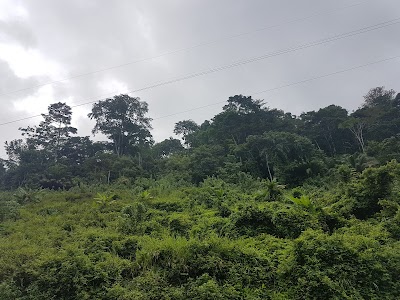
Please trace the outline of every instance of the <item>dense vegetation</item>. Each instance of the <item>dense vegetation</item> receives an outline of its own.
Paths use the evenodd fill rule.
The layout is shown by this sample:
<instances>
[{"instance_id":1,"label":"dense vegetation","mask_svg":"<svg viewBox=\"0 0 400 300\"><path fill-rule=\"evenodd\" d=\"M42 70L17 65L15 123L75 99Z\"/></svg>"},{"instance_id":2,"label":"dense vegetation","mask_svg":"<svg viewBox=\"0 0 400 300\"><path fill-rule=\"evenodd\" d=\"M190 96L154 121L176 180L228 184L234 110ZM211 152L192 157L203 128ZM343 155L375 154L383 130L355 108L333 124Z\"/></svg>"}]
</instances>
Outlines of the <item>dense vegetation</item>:
<instances>
[{"instance_id":1,"label":"dense vegetation","mask_svg":"<svg viewBox=\"0 0 400 300\"><path fill-rule=\"evenodd\" d=\"M400 162L400 95L380 87L369 91L362 106L352 113L341 107L333 105L297 116L267 107L261 101L240 95L229 98L221 113L199 125L191 120L180 121L175 126L175 133L182 136L183 141L171 138L159 143L153 142L147 104L139 99L121 95L94 104L89 117L95 121L94 133L103 133L110 142L94 142L88 137L76 137L77 129L71 126L72 109L63 103L52 104L38 126L21 128L22 138L6 143L8 158L0 164L0 271L0 299L332 299L400 299Z\"/></svg>"}]
</instances>

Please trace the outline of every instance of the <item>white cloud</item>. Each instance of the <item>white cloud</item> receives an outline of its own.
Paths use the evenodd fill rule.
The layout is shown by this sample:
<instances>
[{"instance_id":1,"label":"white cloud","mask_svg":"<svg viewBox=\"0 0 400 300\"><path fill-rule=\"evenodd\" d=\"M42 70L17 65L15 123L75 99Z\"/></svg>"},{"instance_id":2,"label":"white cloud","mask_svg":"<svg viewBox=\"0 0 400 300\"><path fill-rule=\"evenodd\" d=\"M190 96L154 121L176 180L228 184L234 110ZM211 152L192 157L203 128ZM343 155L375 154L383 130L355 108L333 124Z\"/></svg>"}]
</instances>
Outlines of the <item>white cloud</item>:
<instances>
[{"instance_id":1,"label":"white cloud","mask_svg":"<svg viewBox=\"0 0 400 300\"><path fill-rule=\"evenodd\" d=\"M27 10L23 7L19 1L13 0L0 0L0 20L4 20L4 21L25 19L28 18L29 14Z\"/></svg>"},{"instance_id":2,"label":"white cloud","mask_svg":"<svg viewBox=\"0 0 400 300\"><path fill-rule=\"evenodd\" d=\"M30 114L31 115L35 115L47 112L47 109L50 104L60 101L58 100L55 100L56 98L53 86L44 86L39 88L35 94L26 97L20 100L14 102L14 108L18 111L22 111ZM69 97L66 99L60 100L67 103L71 101Z\"/></svg>"},{"instance_id":3,"label":"white cloud","mask_svg":"<svg viewBox=\"0 0 400 300\"><path fill-rule=\"evenodd\" d=\"M111 79L107 78L108 79L104 79L98 83L98 86L103 93L104 97L112 97L113 94L123 94L128 92L128 86L124 83L115 79Z\"/></svg>"},{"instance_id":4,"label":"white cloud","mask_svg":"<svg viewBox=\"0 0 400 300\"><path fill-rule=\"evenodd\" d=\"M0 44L0 59L6 61L10 67L17 77L22 78L28 78L34 76L48 76L52 78L59 78L63 76L62 68L56 63L43 56L38 50L34 49L26 49L20 46L11 44Z\"/></svg>"},{"instance_id":5,"label":"white cloud","mask_svg":"<svg viewBox=\"0 0 400 300\"><path fill-rule=\"evenodd\" d=\"M316 0L294 1L272 1L254 0L250 6L248 0L160 1L136 0L104 1L0 0L0 52L0 73L2 77L0 89L3 94L20 89L24 92L0 96L0 118L8 121L35 114L46 112L49 104L67 99L70 106L95 101L173 78L275 51L395 18L400 12L400 0L367 1L363 5L318 16L270 30L260 31L200 47L194 45L232 35L278 24L283 24L288 20L301 18L314 12L347 6L348 0L335 1L335 5ZM181 82L135 93L150 104L149 115L154 118L225 100L237 93L246 93L274 87L396 55L400 40L395 38L399 27L397 25L327 45L308 49ZM334 103L343 105L349 109L357 107L368 89L378 85L400 90L397 63L391 62L281 90L256 96L268 99L269 106L287 109L296 114ZM192 119L201 122L219 112L222 105L154 121L154 135L159 141L172 135L173 123L183 119ZM86 116L92 105L74 107L73 121L80 134L89 134L92 124ZM76 76L153 56L172 51L172 54L85 76ZM12 128L18 128L19 124L11 124L1 130L0 143L17 135L11 135ZM39 89L23 89L51 81L74 76L78 77L52 86L43 86ZM23 125L32 125L34 120L26 120ZM186 47L190 50L173 52ZM15 100L15 110L11 104Z\"/></svg>"}]
</instances>

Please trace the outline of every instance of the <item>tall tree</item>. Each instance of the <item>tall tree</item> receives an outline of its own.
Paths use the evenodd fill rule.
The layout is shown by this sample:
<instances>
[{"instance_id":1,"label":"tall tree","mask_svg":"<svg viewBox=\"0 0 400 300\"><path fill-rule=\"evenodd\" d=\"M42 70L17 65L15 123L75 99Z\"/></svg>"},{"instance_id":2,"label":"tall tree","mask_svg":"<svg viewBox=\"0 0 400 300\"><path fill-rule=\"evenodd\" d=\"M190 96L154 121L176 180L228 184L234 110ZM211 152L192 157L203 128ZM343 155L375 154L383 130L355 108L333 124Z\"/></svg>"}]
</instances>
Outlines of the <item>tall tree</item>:
<instances>
[{"instance_id":1,"label":"tall tree","mask_svg":"<svg viewBox=\"0 0 400 300\"><path fill-rule=\"evenodd\" d=\"M364 154L365 151L365 146L366 142L365 137L365 130L367 125L366 121L362 118L351 117L340 124L339 123L339 128L344 129L348 129L354 136L359 145L360 149Z\"/></svg>"},{"instance_id":2,"label":"tall tree","mask_svg":"<svg viewBox=\"0 0 400 300\"><path fill-rule=\"evenodd\" d=\"M285 132L271 132L260 135L255 135L248 138L246 143L237 147L236 154L242 158L245 171L252 173L254 176L272 179L275 178L286 184L295 185L300 184L307 178L323 173L325 166L325 158L323 152L317 149L313 143L307 138L296 134Z\"/></svg>"},{"instance_id":3,"label":"tall tree","mask_svg":"<svg viewBox=\"0 0 400 300\"><path fill-rule=\"evenodd\" d=\"M378 106L382 106L391 105L391 103L394 99L395 94L396 94L394 90L385 90L385 87L381 86L383 87L377 87L370 90L364 97L364 102L363 107L369 107L369 108Z\"/></svg>"},{"instance_id":4,"label":"tall tree","mask_svg":"<svg viewBox=\"0 0 400 300\"><path fill-rule=\"evenodd\" d=\"M29 149L27 143L22 139L16 139L9 142L7 140L5 143L5 149L8 156L8 163L12 164L16 164L19 162L21 153Z\"/></svg>"},{"instance_id":5,"label":"tall tree","mask_svg":"<svg viewBox=\"0 0 400 300\"><path fill-rule=\"evenodd\" d=\"M347 110L339 106L331 105L316 111L311 111L300 115L301 126L299 131L317 145L318 148L324 150L329 155L333 155L346 153L349 149L353 149L355 145L351 132L338 126L348 119L348 114Z\"/></svg>"},{"instance_id":6,"label":"tall tree","mask_svg":"<svg viewBox=\"0 0 400 300\"><path fill-rule=\"evenodd\" d=\"M179 153L180 152L184 149L180 141L180 140L170 137L169 139L165 139L165 140L161 142L156 144L152 147L152 151L156 158L166 158L175 153Z\"/></svg>"},{"instance_id":7,"label":"tall tree","mask_svg":"<svg viewBox=\"0 0 400 300\"><path fill-rule=\"evenodd\" d=\"M71 126L72 111L70 106L65 103L58 102L50 105L47 114L41 114L44 120L40 122L39 126L23 128L20 128L24 137L25 135L27 139L26 141L28 148L37 148L46 150L52 153L56 158L59 152L70 136L77 133L77 129Z\"/></svg>"},{"instance_id":8,"label":"tall tree","mask_svg":"<svg viewBox=\"0 0 400 300\"><path fill-rule=\"evenodd\" d=\"M235 146L245 143L247 138L252 135L259 135L269 131L294 131L296 120L295 116L276 109L271 110L264 105L263 101L254 99L250 96L236 95L231 97L227 100L227 104L223 107L223 111L212 118L212 120L205 126L201 126L200 130L195 133L196 140L208 144L230 145Z\"/></svg>"},{"instance_id":9,"label":"tall tree","mask_svg":"<svg viewBox=\"0 0 400 300\"><path fill-rule=\"evenodd\" d=\"M385 90L384 87L378 87L370 90L364 97L364 102L361 107L351 114L351 118L342 124L347 128L351 130L359 144L363 152L365 151L365 145L371 140L380 141L400 133L400 118L398 117L400 114L400 103L396 97L395 99L395 92L392 90Z\"/></svg>"},{"instance_id":10,"label":"tall tree","mask_svg":"<svg viewBox=\"0 0 400 300\"><path fill-rule=\"evenodd\" d=\"M3 187L4 178L6 174L6 161L0 158L0 188L4 188Z\"/></svg>"},{"instance_id":11,"label":"tall tree","mask_svg":"<svg viewBox=\"0 0 400 300\"><path fill-rule=\"evenodd\" d=\"M88 118L96 120L95 126L92 131L95 134L100 132L104 134L113 141L114 147L114 152L118 155L126 154L133 148L152 144L153 142L152 136L150 132L151 126L151 118L147 117L148 109L148 104L138 98L131 97L125 94L121 94L95 103L92 108L92 112L88 114Z\"/></svg>"},{"instance_id":12,"label":"tall tree","mask_svg":"<svg viewBox=\"0 0 400 300\"><path fill-rule=\"evenodd\" d=\"M190 144L190 136L194 133L200 129L200 126L192 120L184 120L176 123L174 129L174 133L177 135L182 135L182 138L187 146Z\"/></svg>"},{"instance_id":13,"label":"tall tree","mask_svg":"<svg viewBox=\"0 0 400 300\"><path fill-rule=\"evenodd\" d=\"M224 112L225 111L234 111L238 113L244 114L253 113L257 112L261 110L264 104L262 100L255 100L250 96L247 97L242 95L236 95L234 96L229 98L227 102L229 103L223 107Z\"/></svg>"}]
</instances>

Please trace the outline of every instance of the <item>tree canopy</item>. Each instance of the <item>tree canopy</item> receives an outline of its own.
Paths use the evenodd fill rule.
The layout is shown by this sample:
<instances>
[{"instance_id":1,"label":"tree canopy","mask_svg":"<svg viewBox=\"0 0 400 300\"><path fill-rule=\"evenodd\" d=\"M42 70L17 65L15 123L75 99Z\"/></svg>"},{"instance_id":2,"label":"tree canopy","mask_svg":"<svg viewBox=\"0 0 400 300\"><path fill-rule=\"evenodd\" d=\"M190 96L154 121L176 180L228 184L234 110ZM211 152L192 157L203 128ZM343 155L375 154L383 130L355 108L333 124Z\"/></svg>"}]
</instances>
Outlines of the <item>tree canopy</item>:
<instances>
[{"instance_id":1,"label":"tree canopy","mask_svg":"<svg viewBox=\"0 0 400 300\"><path fill-rule=\"evenodd\" d=\"M89 118L96 121L95 127L93 129L93 134L100 132L106 135L113 142L114 148L114 152L118 155L126 154L137 146L143 146L152 144L153 140L150 132L151 126L151 118L147 117L148 109L148 104L142 101L138 98L131 97L127 95L119 95L108 99L99 101L93 105L92 112L88 114Z\"/></svg>"},{"instance_id":2,"label":"tree canopy","mask_svg":"<svg viewBox=\"0 0 400 300\"><path fill-rule=\"evenodd\" d=\"M20 129L22 136L6 143L7 159L0 159L0 299L11 300L72 299L272 299L399 299L400 295L400 110L400 95L378 86L369 91L358 109L352 112L334 104L297 115L265 106L263 101L240 95L231 96L218 114L198 124L191 119L176 122L174 132L184 140L172 137L153 143L147 103L135 97L120 95L94 103L89 118L96 122L92 133L105 135L105 141L93 141L89 136L80 136L72 125L72 109L65 103L52 103L38 125Z\"/></svg>"}]
</instances>

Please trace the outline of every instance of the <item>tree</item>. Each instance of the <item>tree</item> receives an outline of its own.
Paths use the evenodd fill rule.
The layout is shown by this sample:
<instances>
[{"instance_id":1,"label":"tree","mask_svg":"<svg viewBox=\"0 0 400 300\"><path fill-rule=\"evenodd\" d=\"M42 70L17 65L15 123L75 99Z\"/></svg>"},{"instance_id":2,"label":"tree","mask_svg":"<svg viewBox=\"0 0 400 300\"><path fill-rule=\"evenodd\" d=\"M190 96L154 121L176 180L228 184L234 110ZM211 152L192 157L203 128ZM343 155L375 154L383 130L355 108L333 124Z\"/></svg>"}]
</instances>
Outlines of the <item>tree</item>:
<instances>
[{"instance_id":1,"label":"tree","mask_svg":"<svg viewBox=\"0 0 400 300\"><path fill-rule=\"evenodd\" d=\"M84 137L76 136L78 137L72 137L68 139L59 153L60 157L68 161L69 165L70 163L72 168L78 165L82 165L87 158L94 156L99 147L95 147L93 142L90 140L88 136Z\"/></svg>"},{"instance_id":2,"label":"tree","mask_svg":"<svg viewBox=\"0 0 400 300\"><path fill-rule=\"evenodd\" d=\"M189 169L191 173L192 177L192 181L195 183L199 183L203 180L208 176L215 176L220 168L224 167L224 163L226 160L226 152L224 148L218 145L202 145L192 150L194 151L191 153L190 160Z\"/></svg>"},{"instance_id":3,"label":"tree","mask_svg":"<svg viewBox=\"0 0 400 300\"><path fill-rule=\"evenodd\" d=\"M339 128L344 128L349 129L356 139L359 145L362 152L364 153L365 151L365 139L364 137L366 125L366 121L360 118L351 117L339 125Z\"/></svg>"},{"instance_id":4,"label":"tree","mask_svg":"<svg viewBox=\"0 0 400 300\"><path fill-rule=\"evenodd\" d=\"M195 133L197 140L206 140L208 144L216 144L225 145L230 144L236 146L245 143L247 138L251 135L259 135L269 131L293 131L295 127L295 117L288 113L275 109L271 110L263 106L263 102L259 100L255 100L250 97L246 97L242 95L236 95L228 99L228 104L223 107L223 111L212 118L211 124L205 128L205 132L201 129ZM198 137L202 136L203 131L208 139L199 139Z\"/></svg>"},{"instance_id":5,"label":"tree","mask_svg":"<svg viewBox=\"0 0 400 300\"><path fill-rule=\"evenodd\" d=\"M385 90L384 87L378 87L370 90L364 98L365 100L363 106L353 113L353 116L359 118L363 119L366 124L365 134L365 138L369 141L373 140L380 141L400 133L399 129L400 127L400 103L395 97L395 92L392 90Z\"/></svg>"},{"instance_id":6,"label":"tree","mask_svg":"<svg viewBox=\"0 0 400 300\"><path fill-rule=\"evenodd\" d=\"M8 161L7 172L5 179L5 185L9 188L17 187L23 185L33 186L37 186L46 173L51 162L54 162L54 158L51 153L45 150L41 149L26 149L18 153L18 162L12 162Z\"/></svg>"},{"instance_id":7,"label":"tree","mask_svg":"<svg viewBox=\"0 0 400 300\"><path fill-rule=\"evenodd\" d=\"M127 153L134 148L153 144L152 136L150 132L151 126L151 118L147 117L148 109L148 104L137 97L135 98L125 94L121 94L105 100L101 100L93 105L92 112L88 114L88 118L96 120L96 124L92 131L95 134L100 132L104 134L113 141L114 147L114 152L119 156Z\"/></svg>"},{"instance_id":8,"label":"tree","mask_svg":"<svg viewBox=\"0 0 400 300\"><path fill-rule=\"evenodd\" d=\"M262 134L265 129L263 120L267 119L266 114L268 110L263 108L263 102L260 100L255 100L250 96L236 95L231 97L227 100L228 104L223 107L223 112L217 115L213 119L212 134L214 137L214 142L225 142L232 141L236 145L244 143L249 135Z\"/></svg>"},{"instance_id":9,"label":"tree","mask_svg":"<svg viewBox=\"0 0 400 300\"><path fill-rule=\"evenodd\" d=\"M228 104L223 107L224 112L225 111L234 111L241 114L255 113L261 110L264 104L262 100L255 100L250 96L247 97L242 95L236 95L232 97L229 97L228 102Z\"/></svg>"},{"instance_id":10,"label":"tree","mask_svg":"<svg viewBox=\"0 0 400 300\"><path fill-rule=\"evenodd\" d=\"M340 125L344 128L348 128L354 135L359 144L362 151L364 152L367 141L380 141L400 133L399 129L400 127L400 103L397 98L394 97L395 93L393 90L385 90L384 87L379 87L372 89L364 96L365 102L361 107L351 114L350 119Z\"/></svg>"},{"instance_id":11,"label":"tree","mask_svg":"<svg viewBox=\"0 0 400 300\"><path fill-rule=\"evenodd\" d=\"M174 129L174 133L177 135L182 135L182 138L185 142L185 144L189 145L190 135L191 135L200 129L199 125L192 120L184 120L176 123Z\"/></svg>"},{"instance_id":12,"label":"tree","mask_svg":"<svg viewBox=\"0 0 400 300\"><path fill-rule=\"evenodd\" d=\"M37 151L46 162L55 161L62 156L61 152L68 141L71 135L76 133L77 129L71 126L71 119L72 113L70 107L64 103L59 102L50 105L48 108L48 113L41 116L45 119L37 126L18 129L22 132L22 136L27 137L24 139L18 139L5 143L6 152L9 158L7 163L11 169L21 163L25 163L24 159L32 155L35 156L36 154L31 152ZM40 166L43 170L43 165Z\"/></svg>"},{"instance_id":13,"label":"tree","mask_svg":"<svg viewBox=\"0 0 400 300\"><path fill-rule=\"evenodd\" d=\"M324 156L322 152L316 148L308 138L295 134L284 132L269 132L262 135L250 136L245 144L238 146L235 153L242 158L245 170L251 173L255 176L272 179L275 178L280 182L291 185L299 184L306 179L323 173L325 166Z\"/></svg>"},{"instance_id":14,"label":"tree","mask_svg":"<svg viewBox=\"0 0 400 300\"><path fill-rule=\"evenodd\" d=\"M400 166L396 161L391 161L385 165L375 168L368 168L364 170L359 178L356 178L347 192L349 196L354 198L356 200L353 204L352 212L357 217L363 219L367 218L380 211L382 207L380 204L380 200L389 198L392 191L396 176L396 174L399 174Z\"/></svg>"},{"instance_id":15,"label":"tree","mask_svg":"<svg viewBox=\"0 0 400 300\"><path fill-rule=\"evenodd\" d=\"M339 127L339 125L348 119L348 114L347 110L339 106L331 105L316 111L312 111L304 113L300 116L301 124L300 132L307 137L314 143L316 144L318 148L324 150L329 155L333 156L333 155L346 153L350 149L354 148L355 144L350 132L344 128Z\"/></svg>"},{"instance_id":16,"label":"tree","mask_svg":"<svg viewBox=\"0 0 400 300\"><path fill-rule=\"evenodd\" d=\"M20 128L22 135L27 137L26 142L29 149L36 148L47 150L56 157L66 141L67 141L71 134L77 134L77 129L71 126L71 120L72 114L71 107L63 103L59 102L50 105L48 108L48 114L41 114L44 119L39 125L34 127Z\"/></svg>"},{"instance_id":17,"label":"tree","mask_svg":"<svg viewBox=\"0 0 400 300\"><path fill-rule=\"evenodd\" d=\"M6 161L0 158L0 188L3 188L3 181L6 174Z\"/></svg>"},{"instance_id":18,"label":"tree","mask_svg":"<svg viewBox=\"0 0 400 300\"><path fill-rule=\"evenodd\" d=\"M388 138L382 141L383 142L373 141L369 142L366 151L368 155L373 157L377 159L379 163L383 164L395 159L400 162L400 151L399 153L400 145L400 134Z\"/></svg>"},{"instance_id":19,"label":"tree","mask_svg":"<svg viewBox=\"0 0 400 300\"><path fill-rule=\"evenodd\" d=\"M180 140L170 137L169 139L165 139L165 140L161 142L156 144L152 147L152 151L154 155L158 158L166 158L175 153L178 153L184 149L180 141Z\"/></svg>"},{"instance_id":20,"label":"tree","mask_svg":"<svg viewBox=\"0 0 400 300\"><path fill-rule=\"evenodd\" d=\"M370 107L368 108L379 106L383 106L390 105L390 104L394 99L395 94L396 94L394 90L385 90L385 87L381 86L383 87L377 87L370 90L364 97L365 103L364 101L363 107Z\"/></svg>"},{"instance_id":21,"label":"tree","mask_svg":"<svg viewBox=\"0 0 400 300\"><path fill-rule=\"evenodd\" d=\"M29 150L29 148L26 142L22 139L18 139L8 142L7 140L5 143L5 149L9 159L8 158L8 163L11 164L16 164L19 162L21 153L24 151Z\"/></svg>"}]
</instances>

